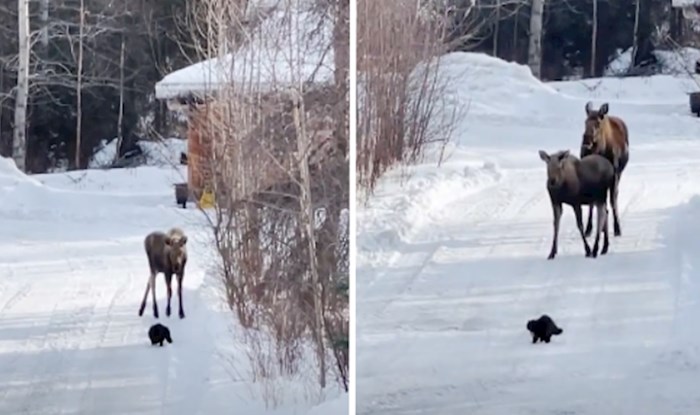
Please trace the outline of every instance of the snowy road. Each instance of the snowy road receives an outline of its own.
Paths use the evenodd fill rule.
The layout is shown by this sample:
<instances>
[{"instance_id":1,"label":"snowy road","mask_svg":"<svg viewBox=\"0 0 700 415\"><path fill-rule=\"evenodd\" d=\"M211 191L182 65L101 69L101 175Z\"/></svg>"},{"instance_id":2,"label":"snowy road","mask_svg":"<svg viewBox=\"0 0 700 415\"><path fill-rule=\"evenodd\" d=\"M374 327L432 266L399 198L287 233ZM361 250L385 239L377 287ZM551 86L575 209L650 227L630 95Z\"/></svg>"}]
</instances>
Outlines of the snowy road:
<instances>
[{"instance_id":1,"label":"snowy road","mask_svg":"<svg viewBox=\"0 0 700 415\"><path fill-rule=\"evenodd\" d=\"M0 380L0 414L150 414L207 414L242 413L305 414L310 404L302 399L268 412L260 396L259 386L252 383L245 349L236 341L234 319L217 295L215 280L205 272L209 265L204 236L197 232L198 212L193 207L185 211L174 206L172 183L182 179L172 170L149 167L108 171L94 171L26 177L9 167L6 161L0 158L0 192L4 201L0 206ZM191 236L188 243L190 255L183 293L186 318L165 317L165 284L162 275L157 278L157 295L162 323L170 327L174 343L152 348L146 332L154 321L150 300L143 318L137 312L149 273L142 240L149 231L175 226L181 226ZM177 295L173 295L173 307L177 311Z\"/></svg>"},{"instance_id":2,"label":"snowy road","mask_svg":"<svg viewBox=\"0 0 700 415\"><path fill-rule=\"evenodd\" d=\"M562 221L559 254L554 261L546 261L552 239L552 215L545 187L545 167L536 150L578 149L587 96L559 96L534 81L521 89L499 62L486 62L508 91L474 92L475 107L482 100L503 113L478 113L466 119L451 160L441 170L429 165L416 166L406 192L390 175L367 207L358 213L358 414L576 414L692 414L700 406L700 392L695 385L700 373L700 334L695 323L700 312L700 277L694 267L700 221L696 204L681 206L700 190L700 122L686 114L686 96L675 97L666 77L657 86L660 99L670 97L667 105L648 104L625 92L624 81L612 81L620 90L609 98L612 113L621 114L631 127L632 155L620 189L622 237L612 239L609 255L595 260L585 258L571 208L566 208ZM551 315L565 332L548 344L533 345L524 324L544 313ZM466 78L459 86L465 96L476 81ZM571 95L579 85L562 83L556 87ZM389 221L389 212L406 212L399 220ZM503 108L511 105L524 111L505 112ZM464 64L485 64L465 59Z\"/></svg>"}]
</instances>

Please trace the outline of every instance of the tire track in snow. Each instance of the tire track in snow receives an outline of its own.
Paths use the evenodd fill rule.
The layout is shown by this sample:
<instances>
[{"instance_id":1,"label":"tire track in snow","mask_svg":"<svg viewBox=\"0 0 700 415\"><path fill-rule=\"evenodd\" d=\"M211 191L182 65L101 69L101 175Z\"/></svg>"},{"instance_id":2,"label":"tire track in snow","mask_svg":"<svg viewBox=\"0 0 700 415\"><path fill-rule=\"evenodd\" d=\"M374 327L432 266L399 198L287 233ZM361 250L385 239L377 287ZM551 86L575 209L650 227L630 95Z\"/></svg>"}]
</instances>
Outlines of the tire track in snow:
<instances>
[{"instance_id":1,"label":"tire track in snow","mask_svg":"<svg viewBox=\"0 0 700 415\"><path fill-rule=\"evenodd\" d=\"M109 296L104 295L106 289L90 272L94 265L99 269L109 269L102 257L95 262L94 256L86 261L70 259L78 256L69 252L64 267L54 267L54 272L60 272L65 267L65 274L72 274L72 285L67 285L60 295L47 296L41 292L35 295L55 302L46 328L47 332L42 341L33 373L39 373L42 378L33 380L24 400L26 405L24 411L30 413L37 411L41 396L55 395L53 409L69 407L74 407L75 402L66 402L65 400L74 396L65 392L73 376L80 372L82 365L76 365L75 359L79 350L82 358L97 348L98 344L93 345L95 328L102 323L95 318L96 309L104 307ZM35 278L50 280L52 277L40 271ZM81 401L82 396L73 398Z\"/></svg>"},{"instance_id":2,"label":"tire track in snow","mask_svg":"<svg viewBox=\"0 0 700 415\"><path fill-rule=\"evenodd\" d=\"M11 310L15 304L23 299L31 292L33 284L30 282L22 284L20 289L15 292L3 305L1 311L0 309L0 314L3 314Z\"/></svg>"},{"instance_id":3,"label":"tire track in snow","mask_svg":"<svg viewBox=\"0 0 700 415\"><path fill-rule=\"evenodd\" d=\"M661 192L664 183L652 169L644 169L627 176L625 191L631 193L620 216L634 231L624 233L622 238L611 237L611 255L594 260L582 258L579 233L574 229L567 229L572 222L561 229L560 254L554 263L538 257L517 267L518 278L542 275L538 279L543 285L541 302L554 310L563 309L562 318L571 320L580 337L599 329L592 325L588 330L580 326L590 316L574 314L574 310L586 311L592 315L608 315L614 310L606 308L614 306L620 283L628 283L630 295L644 295L643 286L634 286L645 282L626 281L625 274L606 276L608 264L620 260L615 254L617 245L623 251L644 249L657 238L658 217L650 221L646 217L649 207L643 205L648 195ZM503 188L493 188L488 192L472 195L447 207L444 216L448 223L442 225L451 228L462 226L472 240L479 241L493 233L508 239L524 229L512 226L521 215L547 228L551 229L551 221L533 210L546 195L546 191L533 190L528 178L521 176L518 180L500 184ZM514 402L498 405L488 396L496 393L507 392L518 384L533 379L524 360L511 360L510 366L506 368L511 375L506 379L483 378L480 382L484 389L481 393L470 388L475 405L460 405L453 402L466 392L443 381L440 387L423 386L400 388L381 397L372 394L371 409L361 403L362 395L358 395L358 413L420 413L424 412L445 413L460 413L460 408L494 413L492 409L510 407ZM565 284L560 282L561 278L583 284L587 281L598 286L582 294L564 292ZM536 305L527 304L530 300L525 290L516 291L508 307L514 309L533 309ZM582 366L569 368L570 382L590 382L591 373ZM544 237L537 237L535 232L527 229L525 238L531 239L538 252L549 245L551 236L549 230ZM489 262L501 257L504 253L495 242L488 250L479 251L479 260ZM546 411L544 402L533 398L526 404L532 408L541 408L543 413L562 413L558 410ZM561 246L571 246L570 236L576 239L576 249L572 255L562 254ZM672 292L660 287L653 289L661 302ZM409 346L404 352L419 356L426 351ZM625 409L624 398L617 398L615 407ZM513 337L513 347L518 348L523 338ZM491 330L484 331L484 339L490 343ZM388 365L398 362L398 356L392 354ZM448 211L456 212L462 218L455 221ZM671 166L669 170L674 171L683 167ZM435 251L429 251L430 258L435 258ZM596 261L587 266L584 261ZM429 280L435 274L421 278ZM437 231L426 227L425 232ZM403 300L394 298L392 304ZM637 316L642 322L645 315ZM422 277L412 276L412 281ZM421 406L410 408L419 402ZM602 350L609 354L615 351ZM441 369L435 366L434 373ZM560 342L566 344L567 337ZM523 189L516 186L523 183ZM474 283L464 282L473 287ZM573 215L569 209L566 214ZM640 228L636 224L644 223ZM425 266L418 269L425 271Z\"/></svg>"},{"instance_id":4,"label":"tire track in snow","mask_svg":"<svg viewBox=\"0 0 700 415\"><path fill-rule=\"evenodd\" d=\"M105 313L106 319L101 323L100 323L94 347L97 349L101 348L105 343L106 336L112 326L113 318L112 314L114 307L126 291L130 284L131 278L131 273L128 277L123 277L122 281L117 290L115 290L107 307ZM86 380L87 384L83 392L80 397L80 403L79 407L83 408L87 407L87 399L92 389L94 377L94 362L96 359L94 353L88 361L88 367L85 369L88 374ZM93 327L92 325L86 330L96 329L99 324L95 324Z\"/></svg>"}]
</instances>

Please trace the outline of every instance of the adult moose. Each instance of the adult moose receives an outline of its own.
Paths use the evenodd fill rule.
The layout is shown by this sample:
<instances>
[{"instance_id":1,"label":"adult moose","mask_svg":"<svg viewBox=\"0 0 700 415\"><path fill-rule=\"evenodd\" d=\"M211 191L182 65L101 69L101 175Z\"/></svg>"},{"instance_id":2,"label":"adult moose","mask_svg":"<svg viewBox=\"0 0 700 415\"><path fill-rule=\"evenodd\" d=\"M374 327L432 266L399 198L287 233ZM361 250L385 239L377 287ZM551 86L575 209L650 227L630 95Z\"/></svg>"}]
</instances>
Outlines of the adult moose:
<instances>
[{"instance_id":1,"label":"adult moose","mask_svg":"<svg viewBox=\"0 0 700 415\"><path fill-rule=\"evenodd\" d=\"M167 298L166 315L170 317L172 290L171 286L173 273L177 276L178 283L179 317L184 318L182 295L182 285L187 258L187 251L186 247L187 237L180 228L172 228L166 233L157 231L149 233L144 240L144 246L148 259L150 271L150 275L139 311L139 316L143 315L149 292L152 292L153 314L155 318L159 317L155 291L155 280L158 273L164 273L167 289Z\"/></svg>"},{"instance_id":2,"label":"adult moose","mask_svg":"<svg viewBox=\"0 0 700 415\"><path fill-rule=\"evenodd\" d=\"M580 152L581 159L590 154L598 154L603 156L611 162L615 170L615 181L614 192L611 196L610 201L612 206L615 236L621 236L621 231L618 213L618 193L621 176L629 160L629 138L628 129L625 123L621 118L609 115L609 104L604 102L598 110L592 109L592 102L588 101L585 107L587 117ZM590 236L592 231L592 220L593 206L590 206L587 224L585 231L585 236Z\"/></svg>"}]
</instances>

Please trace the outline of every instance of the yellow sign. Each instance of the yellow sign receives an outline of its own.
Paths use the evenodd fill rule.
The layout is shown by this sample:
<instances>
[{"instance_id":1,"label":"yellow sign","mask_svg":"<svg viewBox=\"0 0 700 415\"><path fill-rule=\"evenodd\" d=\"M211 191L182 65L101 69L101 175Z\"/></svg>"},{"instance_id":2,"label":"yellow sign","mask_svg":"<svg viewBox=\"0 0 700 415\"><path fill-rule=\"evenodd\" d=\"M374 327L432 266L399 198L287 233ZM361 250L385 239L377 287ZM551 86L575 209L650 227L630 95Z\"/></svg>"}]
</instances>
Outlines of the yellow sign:
<instances>
[{"instance_id":1,"label":"yellow sign","mask_svg":"<svg viewBox=\"0 0 700 415\"><path fill-rule=\"evenodd\" d=\"M199 205L199 207L203 209L210 208L214 207L215 199L214 193L209 189L208 188L203 191L201 198L200 196Z\"/></svg>"}]
</instances>

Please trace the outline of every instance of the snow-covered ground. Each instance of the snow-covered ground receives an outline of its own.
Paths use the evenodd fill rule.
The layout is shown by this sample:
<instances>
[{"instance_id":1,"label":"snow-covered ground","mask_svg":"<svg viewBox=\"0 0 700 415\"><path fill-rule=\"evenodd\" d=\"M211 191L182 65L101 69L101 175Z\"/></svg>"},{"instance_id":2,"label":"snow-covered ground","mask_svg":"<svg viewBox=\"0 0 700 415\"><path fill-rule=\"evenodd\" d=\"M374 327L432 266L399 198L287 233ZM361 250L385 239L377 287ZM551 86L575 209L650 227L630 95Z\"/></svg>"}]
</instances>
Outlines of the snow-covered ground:
<instances>
[{"instance_id":1,"label":"snow-covered ground","mask_svg":"<svg viewBox=\"0 0 700 415\"><path fill-rule=\"evenodd\" d=\"M685 76L695 73L695 66L698 59L700 59L700 50L692 47L683 47L672 50L654 50L652 53L657 61L657 67L660 74ZM624 51L618 50L617 55L608 65L604 71L605 76L615 76L625 74L630 66L632 55L632 47Z\"/></svg>"},{"instance_id":2,"label":"snow-covered ground","mask_svg":"<svg viewBox=\"0 0 700 415\"><path fill-rule=\"evenodd\" d=\"M139 141L138 145L143 152L144 160L144 165L153 166L170 167L179 165L181 153L187 153L187 141L179 138L168 138L161 141ZM117 152L117 139L114 138L109 141L103 140L100 146L90 160L88 167L92 169L99 168L106 168L112 166Z\"/></svg>"},{"instance_id":3,"label":"snow-covered ground","mask_svg":"<svg viewBox=\"0 0 700 415\"><path fill-rule=\"evenodd\" d=\"M175 206L172 183L183 181L184 170L151 166L129 169L83 171L27 177L20 173L9 160L0 159L0 304L0 414L231 414L307 414L318 401L299 382L280 383L286 401L278 410L265 409L258 384L252 384L246 352L238 341L233 316L222 303L214 275L205 272L211 264L206 235L197 231L201 219L195 207L184 210ZM143 246L143 237L152 230L164 230L178 225L190 234L189 247L190 256L183 291L186 319L164 317L165 287L162 275L157 279L157 294L162 323L169 325L174 342L161 348L150 346L146 330L155 322L150 301L142 318L137 313L149 272ZM347 394L328 393L324 414L347 414ZM177 296L173 295L173 306L177 307Z\"/></svg>"},{"instance_id":4,"label":"snow-covered ground","mask_svg":"<svg viewBox=\"0 0 700 415\"><path fill-rule=\"evenodd\" d=\"M457 53L446 56L443 71L455 87L445 96L449 102L468 105L468 115L461 120L447 162L439 169L432 162L409 168L412 178L401 188L397 173L388 173L367 205L358 209L357 308L357 414L521 415L694 414L700 406L700 332L696 323L700 310L700 199L692 199L700 190L700 120L689 113L687 92L695 90L695 83L687 78L659 75L642 79L603 79L543 84L534 79L526 68L480 55ZM584 105L590 98L596 106L609 101L611 113L625 118L630 131L631 159L620 184L621 237L611 239L610 254L594 260L585 257L571 209L565 207L557 259L546 261L552 239L552 213L545 187L546 168L536 152L569 149L577 155L585 117ZM565 331L549 344L532 344L525 322L548 313Z\"/></svg>"}]
</instances>

